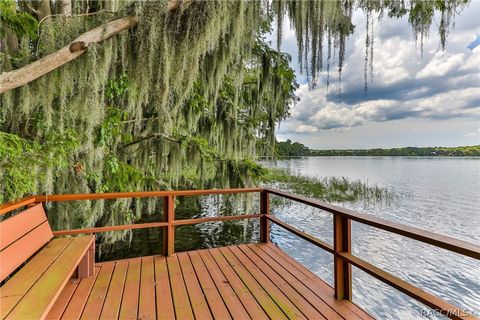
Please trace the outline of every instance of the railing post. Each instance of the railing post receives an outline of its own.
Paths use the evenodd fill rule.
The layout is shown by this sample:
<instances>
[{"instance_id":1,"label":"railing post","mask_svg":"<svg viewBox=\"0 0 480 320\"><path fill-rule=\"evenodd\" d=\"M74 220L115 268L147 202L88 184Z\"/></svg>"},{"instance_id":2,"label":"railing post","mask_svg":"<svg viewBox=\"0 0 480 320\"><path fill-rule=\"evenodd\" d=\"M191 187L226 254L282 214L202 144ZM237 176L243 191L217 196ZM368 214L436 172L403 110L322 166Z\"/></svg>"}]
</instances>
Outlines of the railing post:
<instances>
[{"instance_id":1,"label":"railing post","mask_svg":"<svg viewBox=\"0 0 480 320\"><path fill-rule=\"evenodd\" d=\"M164 221L169 224L164 228L163 237L163 252L165 256L171 256L174 252L174 227L173 223L175 218L174 207L174 195L164 196L164 211L163 213L164 217Z\"/></svg>"},{"instance_id":2,"label":"railing post","mask_svg":"<svg viewBox=\"0 0 480 320\"><path fill-rule=\"evenodd\" d=\"M270 222L267 218L267 215L271 214L270 213L270 206L269 193L266 191L261 191L260 196L260 212L262 215L260 219L260 242L264 243L268 243L270 240Z\"/></svg>"},{"instance_id":3,"label":"railing post","mask_svg":"<svg viewBox=\"0 0 480 320\"><path fill-rule=\"evenodd\" d=\"M334 214L334 281L335 295L336 299L343 299L352 300L352 272L350 263L338 255L339 252L344 252L351 253L351 220L339 214Z\"/></svg>"}]
</instances>

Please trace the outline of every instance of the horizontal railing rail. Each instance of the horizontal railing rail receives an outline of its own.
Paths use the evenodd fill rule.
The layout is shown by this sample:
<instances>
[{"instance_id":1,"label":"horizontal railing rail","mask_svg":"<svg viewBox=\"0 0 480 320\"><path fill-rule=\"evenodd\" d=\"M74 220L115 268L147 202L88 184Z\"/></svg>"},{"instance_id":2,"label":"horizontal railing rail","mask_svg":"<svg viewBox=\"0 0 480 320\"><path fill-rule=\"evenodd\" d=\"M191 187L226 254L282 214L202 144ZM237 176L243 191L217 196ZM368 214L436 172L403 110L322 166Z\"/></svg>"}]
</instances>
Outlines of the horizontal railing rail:
<instances>
[{"instance_id":1,"label":"horizontal railing rail","mask_svg":"<svg viewBox=\"0 0 480 320\"><path fill-rule=\"evenodd\" d=\"M270 223L273 223L322 249L334 255L334 283L335 295L337 299L352 299L352 278L351 269L352 265L358 268L448 317L454 319L476 319L473 315L383 270L352 254L351 249L351 222L353 221L415 240L475 259L480 260L480 246L468 242L409 226L389 221L343 208L320 201L280 190L267 188L248 188L244 189L185 190L171 191L133 192L86 194L42 195L29 197L0 206L0 215L10 212L35 203L67 201L95 200L129 198L162 197L164 201L163 215L164 221L156 222L55 231L54 235L69 235L85 233L94 233L149 228L164 228L164 255L170 255L174 253L174 231L176 226L191 225L200 223L252 219L260 219L260 242L266 242L270 241ZM176 220L175 216L174 199L181 196L197 196L219 194L239 194L241 193L260 193L260 213ZM314 207L333 214L333 245L325 242L298 229L284 222L270 214L270 195L275 195Z\"/></svg>"}]
</instances>

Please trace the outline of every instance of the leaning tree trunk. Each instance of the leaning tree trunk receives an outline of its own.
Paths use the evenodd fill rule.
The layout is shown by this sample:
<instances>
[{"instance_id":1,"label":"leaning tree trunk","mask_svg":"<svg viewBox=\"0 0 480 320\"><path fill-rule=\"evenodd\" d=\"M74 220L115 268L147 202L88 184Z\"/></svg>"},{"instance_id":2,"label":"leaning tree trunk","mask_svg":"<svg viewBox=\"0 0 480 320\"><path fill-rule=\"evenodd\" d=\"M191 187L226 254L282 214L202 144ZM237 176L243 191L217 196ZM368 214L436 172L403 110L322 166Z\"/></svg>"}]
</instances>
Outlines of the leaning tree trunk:
<instances>
[{"instance_id":1,"label":"leaning tree trunk","mask_svg":"<svg viewBox=\"0 0 480 320\"><path fill-rule=\"evenodd\" d=\"M4 72L0 74L0 94L7 91L24 85L42 76L67 63L73 60L85 52L91 44L99 43L125 30L132 28L138 24L138 18L134 16L117 19L104 25L91 30L81 35L70 44L57 51L34 62L21 68L8 72ZM184 5L194 0L183 0L185 1L169 0L167 10L173 10L178 8L182 4Z\"/></svg>"},{"instance_id":2,"label":"leaning tree trunk","mask_svg":"<svg viewBox=\"0 0 480 320\"><path fill-rule=\"evenodd\" d=\"M10 72L5 72L0 75L0 93L1 93L26 84L40 77L78 57L86 51L89 45L101 42L119 33L136 25L139 20L135 17L127 17L112 21L103 26L98 27L81 35L70 44L55 52L28 65Z\"/></svg>"}]
</instances>

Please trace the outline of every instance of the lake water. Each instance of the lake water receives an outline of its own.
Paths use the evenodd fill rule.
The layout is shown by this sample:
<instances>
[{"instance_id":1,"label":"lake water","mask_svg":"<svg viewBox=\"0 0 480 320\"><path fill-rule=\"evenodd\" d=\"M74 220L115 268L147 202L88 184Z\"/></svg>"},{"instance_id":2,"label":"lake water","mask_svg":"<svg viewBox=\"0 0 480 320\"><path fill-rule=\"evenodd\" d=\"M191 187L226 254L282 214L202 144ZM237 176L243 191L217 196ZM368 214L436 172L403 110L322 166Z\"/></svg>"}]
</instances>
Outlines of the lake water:
<instances>
[{"instance_id":1,"label":"lake water","mask_svg":"<svg viewBox=\"0 0 480 320\"><path fill-rule=\"evenodd\" d=\"M263 163L268 166L282 168L301 175L321 177L345 177L364 181L391 189L397 196L393 203L351 203L339 205L378 217L446 235L480 245L480 158L448 158L436 157L428 158L406 157L306 157ZM352 222L352 250L355 255L453 304L480 315L480 261L370 227ZM426 315L427 307L377 280L359 269L353 268L353 300L364 309L379 319L402 319L437 318L433 315ZM289 254L307 266L325 281L333 285L333 260L331 255L278 227L272 227L272 240ZM300 204L288 201L272 207L274 214L283 220L325 241L332 243L332 214Z\"/></svg>"}]
</instances>

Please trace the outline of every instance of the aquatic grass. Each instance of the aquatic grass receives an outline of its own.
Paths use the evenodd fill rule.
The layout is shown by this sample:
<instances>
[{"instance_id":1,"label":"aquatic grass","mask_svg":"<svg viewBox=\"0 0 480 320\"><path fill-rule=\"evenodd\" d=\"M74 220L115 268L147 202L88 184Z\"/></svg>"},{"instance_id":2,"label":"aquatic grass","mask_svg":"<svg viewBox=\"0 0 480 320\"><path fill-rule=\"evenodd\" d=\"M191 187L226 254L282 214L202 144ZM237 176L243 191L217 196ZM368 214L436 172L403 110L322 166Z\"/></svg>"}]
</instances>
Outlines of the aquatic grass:
<instances>
[{"instance_id":1,"label":"aquatic grass","mask_svg":"<svg viewBox=\"0 0 480 320\"><path fill-rule=\"evenodd\" d=\"M342 203L345 202L362 202L366 204L390 204L395 200L397 196L392 189L383 187L360 180L351 180L345 177L310 177L293 173L283 169L278 169L274 168L268 170L264 181L267 185L278 188L284 189L307 196L319 199L326 202Z\"/></svg>"}]
</instances>

